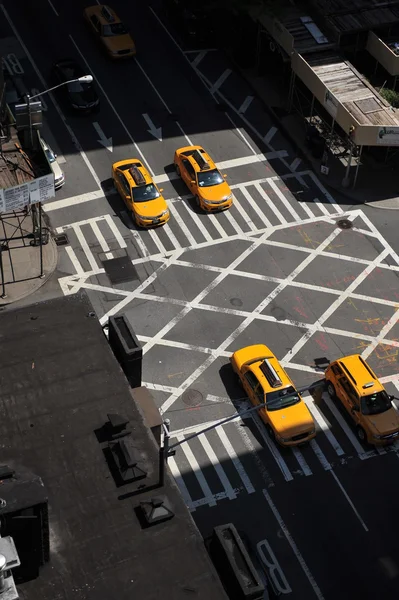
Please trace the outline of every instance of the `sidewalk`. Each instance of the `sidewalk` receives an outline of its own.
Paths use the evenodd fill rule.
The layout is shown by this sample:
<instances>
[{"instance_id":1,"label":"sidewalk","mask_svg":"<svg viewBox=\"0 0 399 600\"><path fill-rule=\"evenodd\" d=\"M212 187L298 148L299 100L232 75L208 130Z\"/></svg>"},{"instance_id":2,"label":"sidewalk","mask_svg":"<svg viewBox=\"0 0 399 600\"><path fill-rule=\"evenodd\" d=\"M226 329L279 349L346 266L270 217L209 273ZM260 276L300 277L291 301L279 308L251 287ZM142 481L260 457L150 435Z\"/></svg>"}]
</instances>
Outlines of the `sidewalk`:
<instances>
[{"instance_id":1,"label":"sidewalk","mask_svg":"<svg viewBox=\"0 0 399 600\"><path fill-rule=\"evenodd\" d=\"M363 154L361 158L356 187L352 188L355 175L355 166L350 167L349 176L350 186L342 185L346 174L347 160L338 158L328 151L328 163L329 171L328 175L321 174L321 159L315 159L306 143L306 126L304 121L297 112L288 115L286 108L287 96L287 90L283 90L273 78L267 75L259 76L250 69L244 69L237 67L257 95L264 103L276 121L276 125L293 144L299 156L309 164L323 184L333 192L335 191L351 205L358 204L366 204L374 207L395 210L399 210L399 184L396 167L379 163Z\"/></svg>"},{"instance_id":2,"label":"sidewalk","mask_svg":"<svg viewBox=\"0 0 399 600\"><path fill-rule=\"evenodd\" d=\"M32 217L21 211L14 213L0 215L0 245L2 258L5 288L5 297L1 297L3 293L3 280L0 272L0 307L17 301L37 291L49 278L56 268L58 256L57 247L50 234L48 244L42 246L43 277L39 277L41 273L40 264L40 247L30 244L34 241ZM43 228L46 226L43 219Z\"/></svg>"}]
</instances>

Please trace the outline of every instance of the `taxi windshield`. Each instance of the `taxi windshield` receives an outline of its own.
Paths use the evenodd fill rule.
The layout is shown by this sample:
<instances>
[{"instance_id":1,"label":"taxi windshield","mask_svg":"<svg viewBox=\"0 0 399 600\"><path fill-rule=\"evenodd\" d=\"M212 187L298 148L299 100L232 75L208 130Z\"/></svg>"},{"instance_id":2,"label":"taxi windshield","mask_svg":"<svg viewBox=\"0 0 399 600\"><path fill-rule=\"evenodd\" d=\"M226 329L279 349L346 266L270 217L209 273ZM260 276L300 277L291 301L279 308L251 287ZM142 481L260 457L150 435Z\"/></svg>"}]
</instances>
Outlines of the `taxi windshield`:
<instances>
[{"instance_id":1,"label":"taxi windshield","mask_svg":"<svg viewBox=\"0 0 399 600\"><path fill-rule=\"evenodd\" d=\"M198 185L201 187L208 187L221 184L224 180L223 178L217 169L201 172L198 173Z\"/></svg>"},{"instance_id":2,"label":"taxi windshield","mask_svg":"<svg viewBox=\"0 0 399 600\"><path fill-rule=\"evenodd\" d=\"M153 183L141 186L132 188L132 194L134 202L143 202L155 199L160 197L160 194Z\"/></svg>"},{"instance_id":3,"label":"taxi windshield","mask_svg":"<svg viewBox=\"0 0 399 600\"><path fill-rule=\"evenodd\" d=\"M268 411L279 410L296 404L300 402L300 398L298 393L292 386L272 392L266 394L266 408Z\"/></svg>"},{"instance_id":4,"label":"taxi windshield","mask_svg":"<svg viewBox=\"0 0 399 600\"><path fill-rule=\"evenodd\" d=\"M387 411L392 408L392 404L390 399L386 391L381 391L361 398L361 413L364 415L371 415L380 414Z\"/></svg>"},{"instance_id":5,"label":"taxi windshield","mask_svg":"<svg viewBox=\"0 0 399 600\"><path fill-rule=\"evenodd\" d=\"M126 28L123 24L124 23L119 22L119 23L112 24L108 24L103 26L103 36L106 37L121 35L127 34L128 32Z\"/></svg>"}]
</instances>

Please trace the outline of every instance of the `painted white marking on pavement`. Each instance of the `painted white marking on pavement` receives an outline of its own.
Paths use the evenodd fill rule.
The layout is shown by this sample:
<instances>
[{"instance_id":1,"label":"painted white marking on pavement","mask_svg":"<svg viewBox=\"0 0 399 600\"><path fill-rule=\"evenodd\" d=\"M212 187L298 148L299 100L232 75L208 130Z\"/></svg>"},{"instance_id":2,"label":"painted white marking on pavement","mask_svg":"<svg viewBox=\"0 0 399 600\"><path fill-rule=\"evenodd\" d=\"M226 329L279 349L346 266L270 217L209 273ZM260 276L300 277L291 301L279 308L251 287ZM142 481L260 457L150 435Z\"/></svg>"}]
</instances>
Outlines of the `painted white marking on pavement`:
<instances>
[{"instance_id":1,"label":"painted white marking on pavement","mask_svg":"<svg viewBox=\"0 0 399 600\"><path fill-rule=\"evenodd\" d=\"M310 396L302 396L313 417L325 435L338 456L344 455L345 453L330 429L330 424L326 422L325 418L322 414L319 408Z\"/></svg>"},{"instance_id":2,"label":"painted white marking on pavement","mask_svg":"<svg viewBox=\"0 0 399 600\"><path fill-rule=\"evenodd\" d=\"M74 251L71 246L67 246L66 245L65 250L72 264L76 271L77 276L78 275L84 275L84 270L81 265Z\"/></svg>"},{"instance_id":3,"label":"painted white marking on pavement","mask_svg":"<svg viewBox=\"0 0 399 600\"><path fill-rule=\"evenodd\" d=\"M266 216L254 200L248 190L246 185L242 185L236 188L241 191L241 192L247 201L267 228L272 226L270 221L268 220Z\"/></svg>"},{"instance_id":4,"label":"painted white marking on pavement","mask_svg":"<svg viewBox=\"0 0 399 600\"><path fill-rule=\"evenodd\" d=\"M244 468L225 431L223 427L215 428L215 431L224 447L234 466L248 494L254 493L255 490Z\"/></svg>"},{"instance_id":5,"label":"painted white marking on pavement","mask_svg":"<svg viewBox=\"0 0 399 600\"><path fill-rule=\"evenodd\" d=\"M204 50L200 52L199 53L192 62L192 66L195 68L198 67L199 63L203 60L208 52L208 50Z\"/></svg>"},{"instance_id":6,"label":"painted white marking on pavement","mask_svg":"<svg viewBox=\"0 0 399 600\"><path fill-rule=\"evenodd\" d=\"M111 215L109 214L105 214L104 218L112 232L118 243L121 248L125 248L128 246L127 245L120 232L118 228Z\"/></svg>"},{"instance_id":7,"label":"painted white marking on pavement","mask_svg":"<svg viewBox=\"0 0 399 600\"><path fill-rule=\"evenodd\" d=\"M263 140L266 144L270 144L271 141L274 136L277 133L278 129L276 127L272 126L268 132L263 138Z\"/></svg>"},{"instance_id":8,"label":"painted white marking on pavement","mask_svg":"<svg viewBox=\"0 0 399 600\"><path fill-rule=\"evenodd\" d=\"M267 182L277 196L285 207L289 213L291 213L295 220L301 221L300 217L283 193L279 188L274 180L271 179Z\"/></svg>"},{"instance_id":9,"label":"painted white marking on pavement","mask_svg":"<svg viewBox=\"0 0 399 600\"><path fill-rule=\"evenodd\" d=\"M166 249L160 239L156 231L150 228L149 230L148 228L148 233L158 250L161 254L165 254L166 253Z\"/></svg>"},{"instance_id":10,"label":"painted white marking on pavement","mask_svg":"<svg viewBox=\"0 0 399 600\"><path fill-rule=\"evenodd\" d=\"M50 1L52 0L48 0L48 2L50 6L58 18L59 15L52 2Z\"/></svg>"},{"instance_id":11,"label":"painted white marking on pavement","mask_svg":"<svg viewBox=\"0 0 399 600\"><path fill-rule=\"evenodd\" d=\"M263 448L259 445L256 449L247 432L245 427L241 419L239 421L234 420L233 423L249 455L256 464L257 468L263 479L268 487L273 487L274 483L265 465L265 461L263 461L259 454L262 449Z\"/></svg>"},{"instance_id":12,"label":"painted white marking on pavement","mask_svg":"<svg viewBox=\"0 0 399 600\"><path fill-rule=\"evenodd\" d=\"M96 131L96 132L100 139L96 140L106 149L112 153L113 152L112 137L107 138L103 131L98 122L93 122L93 126Z\"/></svg>"},{"instance_id":13,"label":"painted white marking on pavement","mask_svg":"<svg viewBox=\"0 0 399 600\"><path fill-rule=\"evenodd\" d=\"M298 167L301 162L301 159L299 158L295 158L293 162L291 163L290 168L292 172L296 171Z\"/></svg>"},{"instance_id":14,"label":"painted white marking on pavement","mask_svg":"<svg viewBox=\"0 0 399 600\"><path fill-rule=\"evenodd\" d=\"M218 476L219 479L222 484L228 498L232 500L236 498L236 494L226 474L205 434L199 434L198 439L209 459Z\"/></svg>"},{"instance_id":15,"label":"painted white marking on pavement","mask_svg":"<svg viewBox=\"0 0 399 600\"><path fill-rule=\"evenodd\" d=\"M332 205L333 205L337 212L341 213L345 211L339 206L339 205L317 177L312 171L307 172L309 176L313 181L316 186L317 185L323 194Z\"/></svg>"},{"instance_id":16,"label":"painted white marking on pavement","mask_svg":"<svg viewBox=\"0 0 399 600\"><path fill-rule=\"evenodd\" d=\"M213 94L220 88L232 72L232 70L230 69L226 69L212 86L210 91L212 95ZM193 64L191 65L195 68Z\"/></svg>"},{"instance_id":17,"label":"painted white marking on pavement","mask_svg":"<svg viewBox=\"0 0 399 600\"><path fill-rule=\"evenodd\" d=\"M125 132L146 165L152 176L155 175L151 167L148 162L145 158L143 153L139 147L130 133L123 120L120 116L110 99L103 86L102 86L98 77L94 75L94 72L89 65L88 62L76 43L73 37L69 33L69 37L76 49L89 72L94 76L97 85L101 90L108 103ZM100 183L98 187L101 187Z\"/></svg>"},{"instance_id":18,"label":"painted white marking on pavement","mask_svg":"<svg viewBox=\"0 0 399 600\"><path fill-rule=\"evenodd\" d=\"M354 448L359 456L362 457L366 454L364 449L361 445L343 417L331 399L327 392L325 392L322 397L324 402L331 412L348 438Z\"/></svg>"},{"instance_id":19,"label":"painted white marking on pavement","mask_svg":"<svg viewBox=\"0 0 399 600\"><path fill-rule=\"evenodd\" d=\"M168 465L170 469L176 483L179 489L183 499L186 505L192 512L195 511L195 508L191 497L178 467L174 457L172 456L168 458Z\"/></svg>"},{"instance_id":20,"label":"painted white marking on pavement","mask_svg":"<svg viewBox=\"0 0 399 600\"><path fill-rule=\"evenodd\" d=\"M72 228L75 234L90 265L92 270L94 271L98 269L98 265L85 238L83 234L80 226L75 225ZM90 224L93 225L93 223Z\"/></svg>"},{"instance_id":21,"label":"painted white marking on pavement","mask_svg":"<svg viewBox=\"0 0 399 600\"><path fill-rule=\"evenodd\" d=\"M61 110L52 93L50 91L49 95L56 110L67 130L75 146L79 152L88 169L99 188L101 187L101 183L95 171L87 157L73 131L67 122L65 117ZM7 12L4 5L0 5L5 17L24 52L31 64L36 74L44 89L48 89L49 87L43 77L21 37L14 25Z\"/></svg>"},{"instance_id":22,"label":"painted white marking on pavement","mask_svg":"<svg viewBox=\"0 0 399 600\"><path fill-rule=\"evenodd\" d=\"M163 226L163 229L168 237L172 243L175 249L180 248L182 247L180 243L174 234L171 228L169 223L165 223Z\"/></svg>"},{"instance_id":23,"label":"painted white marking on pavement","mask_svg":"<svg viewBox=\"0 0 399 600\"><path fill-rule=\"evenodd\" d=\"M315 197L314 202L317 206L323 215L330 216L329 212L322 201L318 200L320 199Z\"/></svg>"},{"instance_id":24,"label":"painted white marking on pavement","mask_svg":"<svg viewBox=\"0 0 399 600\"><path fill-rule=\"evenodd\" d=\"M147 131L152 135L159 141L162 141L162 127L160 127L156 128L153 122L147 113L143 113L142 115L147 124L149 128Z\"/></svg>"},{"instance_id":25,"label":"painted white marking on pavement","mask_svg":"<svg viewBox=\"0 0 399 600\"><path fill-rule=\"evenodd\" d=\"M249 96L246 97L244 101L240 107L238 111L240 114L244 114L248 109L250 105L254 98L254 97L249 95Z\"/></svg>"},{"instance_id":26,"label":"painted white marking on pavement","mask_svg":"<svg viewBox=\"0 0 399 600\"><path fill-rule=\"evenodd\" d=\"M104 197L104 191L100 189L95 191L82 194L64 199L47 202L42 206L46 213L51 211L65 208L98 199Z\"/></svg>"},{"instance_id":27,"label":"painted white marking on pavement","mask_svg":"<svg viewBox=\"0 0 399 600\"><path fill-rule=\"evenodd\" d=\"M218 232L221 238L227 239L229 237L227 233L226 233L218 219L219 215L214 214L210 213L211 214L207 215L208 219L216 229Z\"/></svg>"},{"instance_id":28,"label":"painted white marking on pavement","mask_svg":"<svg viewBox=\"0 0 399 600\"><path fill-rule=\"evenodd\" d=\"M234 217L233 217L228 208L228 210L223 212L223 216L224 215L231 225L237 234L244 235L246 235L245 234L241 227Z\"/></svg>"},{"instance_id":29,"label":"painted white marking on pavement","mask_svg":"<svg viewBox=\"0 0 399 600\"><path fill-rule=\"evenodd\" d=\"M172 212L171 207L170 210L172 217L180 228L184 234L188 241L189 245L194 246L195 246L197 242L196 241L183 219L180 215L177 209L177 207L175 207Z\"/></svg>"},{"instance_id":30,"label":"painted white marking on pavement","mask_svg":"<svg viewBox=\"0 0 399 600\"><path fill-rule=\"evenodd\" d=\"M287 223L287 219L285 218L277 207L272 201L266 192L261 186L260 184L256 184L255 187L259 194L266 202L267 207L274 213L280 222L285 224Z\"/></svg>"},{"instance_id":31,"label":"painted white marking on pavement","mask_svg":"<svg viewBox=\"0 0 399 600\"><path fill-rule=\"evenodd\" d=\"M256 228L254 224L246 211L243 207L241 202L237 199L236 195L233 195L233 204L237 209L247 225L251 232L255 232Z\"/></svg>"},{"instance_id":32,"label":"painted white marking on pavement","mask_svg":"<svg viewBox=\"0 0 399 600\"><path fill-rule=\"evenodd\" d=\"M184 453L189 464L200 486L205 497L208 498L208 502L209 506L216 506L216 501L212 493L201 469L190 447L188 442L186 443L182 443L179 449ZM184 441L185 438L184 435L176 436L178 441Z\"/></svg>"},{"instance_id":33,"label":"painted white marking on pavement","mask_svg":"<svg viewBox=\"0 0 399 600\"><path fill-rule=\"evenodd\" d=\"M292 452L294 455L299 465L305 476L309 476L313 474L307 463L301 452L298 448L294 447L291 447Z\"/></svg>"},{"instance_id":34,"label":"painted white marking on pavement","mask_svg":"<svg viewBox=\"0 0 399 600\"><path fill-rule=\"evenodd\" d=\"M315 439L314 439L310 441L310 446L325 470L331 470L332 468L331 464L328 461L318 444Z\"/></svg>"},{"instance_id":35,"label":"painted white marking on pavement","mask_svg":"<svg viewBox=\"0 0 399 600\"><path fill-rule=\"evenodd\" d=\"M334 479L344 495L350 505L365 531L368 532L369 530L353 503L345 489L342 484L333 470L330 471Z\"/></svg>"},{"instance_id":36,"label":"painted white marking on pavement","mask_svg":"<svg viewBox=\"0 0 399 600\"><path fill-rule=\"evenodd\" d=\"M94 233L96 237L100 244L102 251L110 254L110 256L106 258L111 258L114 256L113 255L110 251L110 249L99 227L97 222L93 222L91 226Z\"/></svg>"},{"instance_id":37,"label":"painted white marking on pavement","mask_svg":"<svg viewBox=\"0 0 399 600\"><path fill-rule=\"evenodd\" d=\"M212 237L209 233L199 217L186 203L185 201L182 201L180 205L181 206L185 209L189 216L194 222L202 235L205 239L206 243L214 241Z\"/></svg>"},{"instance_id":38,"label":"painted white marking on pavement","mask_svg":"<svg viewBox=\"0 0 399 600\"><path fill-rule=\"evenodd\" d=\"M265 488L262 492L280 528L283 532L289 544L308 580L318 600L324 600L324 597L320 589L308 567L293 538L292 537L282 517L274 503L269 493Z\"/></svg>"}]
</instances>

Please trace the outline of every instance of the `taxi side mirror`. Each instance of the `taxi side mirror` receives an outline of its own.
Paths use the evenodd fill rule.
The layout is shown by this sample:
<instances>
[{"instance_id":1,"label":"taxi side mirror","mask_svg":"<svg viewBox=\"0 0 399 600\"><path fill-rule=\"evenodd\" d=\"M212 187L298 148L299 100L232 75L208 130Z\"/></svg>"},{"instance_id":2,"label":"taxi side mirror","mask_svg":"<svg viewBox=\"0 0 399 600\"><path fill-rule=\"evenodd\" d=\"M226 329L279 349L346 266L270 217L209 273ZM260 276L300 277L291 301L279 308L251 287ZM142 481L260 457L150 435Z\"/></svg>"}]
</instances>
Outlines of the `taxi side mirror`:
<instances>
[{"instance_id":1,"label":"taxi side mirror","mask_svg":"<svg viewBox=\"0 0 399 600\"><path fill-rule=\"evenodd\" d=\"M389 399L391 402L396 398L392 395L390 395L389 398Z\"/></svg>"},{"instance_id":2,"label":"taxi side mirror","mask_svg":"<svg viewBox=\"0 0 399 600\"><path fill-rule=\"evenodd\" d=\"M222 176L226 179L227 178L227 174L225 174Z\"/></svg>"},{"instance_id":3,"label":"taxi side mirror","mask_svg":"<svg viewBox=\"0 0 399 600\"><path fill-rule=\"evenodd\" d=\"M162 193L164 190L165 189L161 188L158 190Z\"/></svg>"},{"instance_id":4,"label":"taxi side mirror","mask_svg":"<svg viewBox=\"0 0 399 600\"><path fill-rule=\"evenodd\" d=\"M191 184L195 184L195 180L191 180L190 182Z\"/></svg>"}]
</instances>

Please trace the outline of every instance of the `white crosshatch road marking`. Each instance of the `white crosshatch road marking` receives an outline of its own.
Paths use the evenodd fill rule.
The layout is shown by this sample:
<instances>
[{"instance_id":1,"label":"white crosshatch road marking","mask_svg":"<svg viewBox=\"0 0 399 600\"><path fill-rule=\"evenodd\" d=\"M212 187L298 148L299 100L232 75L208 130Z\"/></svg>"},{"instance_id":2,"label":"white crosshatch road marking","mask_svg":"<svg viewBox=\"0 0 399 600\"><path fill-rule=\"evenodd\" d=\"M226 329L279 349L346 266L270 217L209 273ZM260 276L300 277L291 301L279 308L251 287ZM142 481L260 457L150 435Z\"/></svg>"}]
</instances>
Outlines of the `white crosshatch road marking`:
<instances>
[{"instance_id":1,"label":"white crosshatch road marking","mask_svg":"<svg viewBox=\"0 0 399 600\"><path fill-rule=\"evenodd\" d=\"M316 331L355 338L364 342L365 353L375 345L376 337L360 333L344 331L323 324L342 302L342 298L355 299L388 305L398 312L397 302L359 294L356 289L374 268L399 273L399 259L375 227L359 209L334 216L306 219L298 223L307 224L316 222L334 224L340 218L363 219L364 225L357 227L362 233L380 241L383 251L373 260L336 254L335 259L354 263L362 268L360 273L346 289L342 291L296 281L296 277L319 256L330 257L329 247L341 231L336 227L316 249L268 239L274 231L285 230L290 226L285 224L263 229L260 238L240 235L199 244L197 248L226 243L233 239L253 239L252 247L226 267L210 266L187 262L182 258L183 248L136 259L132 263L144 262L156 256L162 265L132 292L92 284L88 278L104 269L93 270L88 255L85 268L79 262L74 274L60 281L65 294L83 288L117 294L125 297L108 314L101 317L100 322L105 324L109 316L122 310L134 299L171 303L181 307L181 312L154 337L138 336L145 352L155 345L202 353L205 361L178 387L144 383L150 389L159 390L170 396L162 406L162 412L168 411L185 390L219 357L227 358L231 355L227 349L233 340L256 319L276 322L275 318L262 312L280 290L288 287L311 290L332 295L336 298L315 324L304 323L287 319L280 322L287 326L303 328L307 332L282 360L285 367L315 374L315 380L320 379L320 371L310 366L300 364L295 360L301 345ZM240 418L216 431L204 434L195 446L191 440L180 447L169 464L188 506L192 511L202 506L215 506L218 502L231 500L243 493L252 493L256 488L256 477L261 477L270 486L281 480L288 483L299 477L310 477L320 469L333 472L334 466L355 456L364 461L392 451L399 455L399 444L387 449L368 451L357 439L354 428L342 415L325 391L318 405L308 394L304 399L314 418L317 430L316 438L305 448L287 449L283 452L267 435L263 422L255 415L250 417L259 434L255 440L249 428L240 427ZM217 348L204 348L168 339L168 332L193 309L241 316L244 322ZM210 291L230 273L241 278L275 282L276 288L252 311L207 305L202 302ZM217 278L190 302L148 294L144 291L168 265L178 265L194 269L209 269ZM242 261L260 244L295 250L302 255L302 262L291 274L283 279L246 272L240 268ZM105 235L102 220L111 227L117 227L117 220L108 215L93 220L101 230L104 239L98 238L99 245L103 251L110 250L110 239ZM377 338L379 342L399 349L399 342L388 338L397 320L391 317ZM208 424L204 423L172 433L179 440L195 431L200 431ZM71 231L88 227L95 233L96 227L88 220L69 225ZM268 454L267 470L254 449L260 441L262 450ZM382 378L383 383L391 382L399 388L399 373ZM255 474L240 457L249 453L254 464ZM229 402L229 398L209 397L206 402ZM397 264L389 265L382 261L389 254ZM195 490L191 488L189 473L194 474L196 485ZM241 399L238 410L243 410L250 403ZM210 480L207 475L211 469L214 475ZM233 468L226 468L229 460Z\"/></svg>"}]
</instances>

